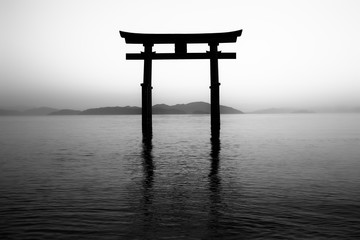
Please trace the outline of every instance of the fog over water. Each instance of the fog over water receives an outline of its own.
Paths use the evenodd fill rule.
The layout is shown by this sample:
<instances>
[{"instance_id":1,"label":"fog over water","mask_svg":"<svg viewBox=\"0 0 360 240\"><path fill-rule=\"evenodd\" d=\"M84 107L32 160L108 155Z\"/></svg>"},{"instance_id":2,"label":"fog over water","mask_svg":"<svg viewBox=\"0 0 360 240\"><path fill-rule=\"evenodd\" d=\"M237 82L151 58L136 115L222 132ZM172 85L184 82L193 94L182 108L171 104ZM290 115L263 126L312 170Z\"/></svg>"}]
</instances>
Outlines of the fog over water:
<instances>
[{"instance_id":1,"label":"fog over water","mask_svg":"<svg viewBox=\"0 0 360 240\"><path fill-rule=\"evenodd\" d=\"M107 0L0 0L0 116L0 131L0 239L306 239L358 239L360 235L360 113L348 114L360 110L360 2L355 0L235 0L129 1ZM219 44L218 51L236 53L237 59L219 59L220 104L246 112L269 108L283 114L245 114L221 115L220 141L210 140L210 118L209 114L153 115L153 141L142 141L141 115L73 116L33 116L45 111L65 109L85 110L91 108L118 106L141 106L141 87L144 71L144 61L126 61L126 54L144 51L143 46L127 44L118 31L141 33L210 33L235 31L244 30L236 43ZM208 60L190 60L152 61L152 103L173 105L194 102L210 102L210 64ZM203 53L210 50L207 44L189 45L187 51ZM160 53L174 52L174 45L155 45L153 51ZM44 107L54 108L40 108L20 114L14 110ZM323 114L335 110L344 114ZM313 109L317 114L303 114Z\"/></svg>"}]
</instances>

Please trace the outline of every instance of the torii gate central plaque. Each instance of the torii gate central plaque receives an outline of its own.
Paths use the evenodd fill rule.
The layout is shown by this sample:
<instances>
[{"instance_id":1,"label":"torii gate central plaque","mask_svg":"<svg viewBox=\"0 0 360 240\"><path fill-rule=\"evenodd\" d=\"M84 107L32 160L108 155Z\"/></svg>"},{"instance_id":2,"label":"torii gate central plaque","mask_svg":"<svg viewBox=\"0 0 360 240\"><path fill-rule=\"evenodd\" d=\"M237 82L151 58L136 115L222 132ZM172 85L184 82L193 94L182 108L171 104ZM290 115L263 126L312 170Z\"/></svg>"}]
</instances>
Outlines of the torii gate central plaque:
<instances>
[{"instance_id":1,"label":"torii gate central plaque","mask_svg":"<svg viewBox=\"0 0 360 240\"><path fill-rule=\"evenodd\" d=\"M126 43L131 44L142 44L144 47L144 52L138 53L130 53L126 54L126 60L144 60L144 77L142 85L142 131L144 139L152 139L152 91L151 80L152 64L152 60L188 59L210 59L210 73L211 83L210 87L211 103L211 135L213 139L219 139L220 135L220 112L219 89L218 59L236 59L236 53L224 53L218 50L219 43L227 43L236 42L237 37L241 36L242 30L220 33L185 34L155 34L133 33L121 31L120 32L121 37L125 38ZM187 44L199 44L201 43L207 43L211 50L203 53L187 53ZM175 53L157 53L152 51L153 44L175 44Z\"/></svg>"}]
</instances>

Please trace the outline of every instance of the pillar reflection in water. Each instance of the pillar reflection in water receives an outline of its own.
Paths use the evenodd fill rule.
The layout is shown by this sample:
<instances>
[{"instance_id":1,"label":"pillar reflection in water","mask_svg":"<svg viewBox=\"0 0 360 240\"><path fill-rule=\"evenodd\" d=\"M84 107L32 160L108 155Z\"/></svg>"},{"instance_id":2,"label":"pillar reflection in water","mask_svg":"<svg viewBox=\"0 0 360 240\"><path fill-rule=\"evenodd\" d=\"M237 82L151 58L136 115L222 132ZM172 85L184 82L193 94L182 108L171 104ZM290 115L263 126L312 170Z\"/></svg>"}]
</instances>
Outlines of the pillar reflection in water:
<instances>
[{"instance_id":1,"label":"pillar reflection in water","mask_svg":"<svg viewBox=\"0 0 360 240\"><path fill-rule=\"evenodd\" d=\"M142 150L142 160L143 171L144 175L142 183L143 187L143 212L144 216L143 220L144 220L143 226L145 227L144 232L145 233L149 231L151 232L151 227L153 220L153 211L152 207L153 199L153 190L154 168L152 150L153 146L151 140L145 140L143 141Z\"/></svg>"},{"instance_id":2,"label":"pillar reflection in water","mask_svg":"<svg viewBox=\"0 0 360 240\"><path fill-rule=\"evenodd\" d=\"M212 236L216 236L219 229L220 210L221 206L221 179L219 176L219 161L220 163L219 155L221 147L220 139L216 138L211 138L211 146L210 159L211 163L210 172L208 176L209 182L209 191L210 189L209 196L210 203L209 216L209 223L208 221L209 234Z\"/></svg>"}]
</instances>

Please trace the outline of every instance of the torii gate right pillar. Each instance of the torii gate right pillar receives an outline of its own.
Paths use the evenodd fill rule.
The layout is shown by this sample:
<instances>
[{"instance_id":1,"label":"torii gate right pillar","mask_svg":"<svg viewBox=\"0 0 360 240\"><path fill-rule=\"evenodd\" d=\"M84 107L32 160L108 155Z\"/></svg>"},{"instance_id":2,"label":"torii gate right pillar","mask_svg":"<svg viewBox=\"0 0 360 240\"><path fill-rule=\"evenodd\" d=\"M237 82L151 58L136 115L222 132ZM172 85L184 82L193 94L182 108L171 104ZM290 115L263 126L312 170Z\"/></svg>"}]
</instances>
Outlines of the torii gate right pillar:
<instances>
[{"instance_id":1,"label":"torii gate right pillar","mask_svg":"<svg viewBox=\"0 0 360 240\"><path fill-rule=\"evenodd\" d=\"M212 139L219 139L220 135L220 99L219 88L220 84L219 82L218 61L218 51L217 49L218 43L209 43L211 56L210 59L210 72L211 84L210 88L211 116L211 135Z\"/></svg>"}]
</instances>

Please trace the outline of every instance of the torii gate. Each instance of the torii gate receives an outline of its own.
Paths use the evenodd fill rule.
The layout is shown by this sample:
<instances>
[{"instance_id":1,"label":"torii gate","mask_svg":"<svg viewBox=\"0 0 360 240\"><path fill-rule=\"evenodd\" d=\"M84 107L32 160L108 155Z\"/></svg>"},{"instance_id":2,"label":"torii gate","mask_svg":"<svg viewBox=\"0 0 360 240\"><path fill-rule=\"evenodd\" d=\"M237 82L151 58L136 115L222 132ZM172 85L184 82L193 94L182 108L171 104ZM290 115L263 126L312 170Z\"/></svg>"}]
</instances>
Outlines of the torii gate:
<instances>
[{"instance_id":1,"label":"torii gate","mask_svg":"<svg viewBox=\"0 0 360 240\"><path fill-rule=\"evenodd\" d=\"M211 97L211 135L213 139L219 139L220 135L220 112L219 89L218 59L236 59L236 53L223 53L217 49L219 43L225 43L236 42L237 37L241 36L242 30L232 31L234 32L214 33L190 34L155 34L133 33L121 31L120 32L121 37L125 38L126 43L131 44L142 44L144 47L144 52L138 53L126 53L126 60L144 60L144 77L142 85L142 129L143 139L152 139L152 89L151 82L152 60L188 59L210 59L210 72L211 84L210 89ZM187 53L187 44L198 44L201 43L207 43L211 50L204 53ZM152 51L153 44L175 44L175 53L157 53Z\"/></svg>"}]
</instances>

